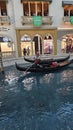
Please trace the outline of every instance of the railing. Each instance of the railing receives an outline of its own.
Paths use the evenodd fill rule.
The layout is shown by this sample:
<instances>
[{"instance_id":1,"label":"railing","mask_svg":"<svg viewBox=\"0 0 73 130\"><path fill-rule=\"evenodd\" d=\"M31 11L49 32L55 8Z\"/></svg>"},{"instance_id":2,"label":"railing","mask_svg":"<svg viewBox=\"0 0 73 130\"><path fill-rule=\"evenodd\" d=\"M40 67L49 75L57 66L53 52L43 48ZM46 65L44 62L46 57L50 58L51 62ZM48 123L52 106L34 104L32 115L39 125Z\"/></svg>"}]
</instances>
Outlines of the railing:
<instances>
[{"instance_id":1,"label":"railing","mask_svg":"<svg viewBox=\"0 0 73 130\"><path fill-rule=\"evenodd\" d=\"M43 19L42 20L43 24L47 24L52 25L53 21L52 20L52 16L45 16L41 18Z\"/></svg>"},{"instance_id":2,"label":"railing","mask_svg":"<svg viewBox=\"0 0 73 130\"><path fill-rule=\"evenodd\" d=\"M4 73L4 69L3 65L2 56L1 49L0 52L0 72Z\"/></svg>"},{"instance_id":3,"label":"railing","mask_svg":"<svg viewBox=\"0 0 73 130\"><path fill-rule=\"evenodd\" d=\"M21 16L22 21L21 19L22 23L22 25L29 24L33 24L33 17L31 16ZM45 24L52 25L52 16L42 16L42 24Z\"/></svg>"},{"instance_id":4,"label":"railing","mask_svg":"<svg viewBox=\"0 0 73 130\"><path fill-rule=\"evenodd\" d=\"M64 16L63 18L63 22L66 23L66 22L70 22L70 16Z\"/></svg>"},{"instance_id":5,"label":"railing","mask_svg":"<svg viewBox=\"0 0 73 130\"><path fill-rule=\"evenodd\" d=\"M2 52L2 57L5 58L15 58L16 57L15 52L16 51L8 51L6 52Z\"/></svg>"},{"instance_id":6,"label":"railing","mask_svg":"<svg viewBox=\"0 0 73 130\"><path fill-rule=\"evenodd\" d=\"M10 24L10 17L8 16L0 16L0 23L1 25L6 24Z\"/></svg>"}]
</instances>

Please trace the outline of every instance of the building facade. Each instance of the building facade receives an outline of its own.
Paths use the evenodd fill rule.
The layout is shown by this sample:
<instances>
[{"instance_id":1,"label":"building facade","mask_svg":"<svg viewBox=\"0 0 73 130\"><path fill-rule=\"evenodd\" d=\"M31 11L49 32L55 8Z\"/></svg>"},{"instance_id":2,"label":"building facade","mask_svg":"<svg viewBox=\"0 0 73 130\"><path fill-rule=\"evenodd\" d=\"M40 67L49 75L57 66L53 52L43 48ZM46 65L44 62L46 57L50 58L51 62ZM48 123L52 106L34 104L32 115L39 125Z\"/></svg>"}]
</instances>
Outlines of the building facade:
<instances>
[{"instance_id":1,"label":"building facade","mask_svg":"<svg viewBox=\"0 0 73 130\"><path fill-rule=\"evenodd\" d=\"M35 55L36 52L39 51L41 55L54 55L70 53L73 54L73 0L59 0L61 1L55 0L0 0L0 45L2 53L3 58L14 58L23 57L24 53L23 50L25 50L25 55L30 56Z\"/></svg>"}]
</instances>

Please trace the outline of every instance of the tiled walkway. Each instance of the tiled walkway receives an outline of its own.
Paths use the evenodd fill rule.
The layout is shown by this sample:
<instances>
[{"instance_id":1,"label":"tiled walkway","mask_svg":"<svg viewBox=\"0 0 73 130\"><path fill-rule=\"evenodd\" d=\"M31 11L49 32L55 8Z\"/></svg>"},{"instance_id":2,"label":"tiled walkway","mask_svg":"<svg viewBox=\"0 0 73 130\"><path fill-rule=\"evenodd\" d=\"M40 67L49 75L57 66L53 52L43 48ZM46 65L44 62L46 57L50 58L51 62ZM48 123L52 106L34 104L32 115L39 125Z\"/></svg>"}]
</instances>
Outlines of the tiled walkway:
<instances>
[{"instance_id":1,"label":"tiled walkway","mask_svg":"<svg viewBox=\"0 0 73 130\"><path fill-rule=\"evenodd\" d=\"M22 58L17 59L13 58L15 59L9 59L3 60L3 65L4 67L8 66L13 65L16 63L14 62L21 63L25 63L25 60Z\"/></svg>"},{"instance_id":2,"label":"tiled walkway","mask_svg":"<svg viewBox=\"0 0 73 130\"><path fill-rule=\"evenodd\" d=\"M3 65L4 67L8 66L16 64L15 63L15 62L19 63L23 64L21 63L26 63L26 62L23 57L21 58L16 59L18 58L8 59L3 60ZM70 59L73 59L73 55L70 55ZM62 55L62 57L68 56L66 55ZM58 58L60 56L53 56ZM51 56L51 57L47 56L50 58L54 58ZM45 58L47 57L41 56Z\"/></svg>"}]
</instances>

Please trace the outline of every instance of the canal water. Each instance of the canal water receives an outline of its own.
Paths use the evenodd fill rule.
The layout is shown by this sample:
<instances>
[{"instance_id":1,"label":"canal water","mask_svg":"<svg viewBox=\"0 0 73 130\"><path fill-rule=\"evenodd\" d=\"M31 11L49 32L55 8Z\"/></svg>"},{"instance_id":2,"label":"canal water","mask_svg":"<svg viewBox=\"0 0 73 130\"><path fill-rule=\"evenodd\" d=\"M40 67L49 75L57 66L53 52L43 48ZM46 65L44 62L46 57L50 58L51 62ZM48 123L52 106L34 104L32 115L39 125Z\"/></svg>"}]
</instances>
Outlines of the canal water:
<instances>
[{"instance_id":1,"label":"canal water","mask_svg":"<svg viewBox=\"0 0 73 130\"><path fill-rule=\"evenodd\" d=\"M27 73L16 70L15 66L5 67L5 74L0 74L0 130L73 130L73 66L70 66L65 70L58 72L60 71L53 73Z\"/></svg>"}]
</instances>

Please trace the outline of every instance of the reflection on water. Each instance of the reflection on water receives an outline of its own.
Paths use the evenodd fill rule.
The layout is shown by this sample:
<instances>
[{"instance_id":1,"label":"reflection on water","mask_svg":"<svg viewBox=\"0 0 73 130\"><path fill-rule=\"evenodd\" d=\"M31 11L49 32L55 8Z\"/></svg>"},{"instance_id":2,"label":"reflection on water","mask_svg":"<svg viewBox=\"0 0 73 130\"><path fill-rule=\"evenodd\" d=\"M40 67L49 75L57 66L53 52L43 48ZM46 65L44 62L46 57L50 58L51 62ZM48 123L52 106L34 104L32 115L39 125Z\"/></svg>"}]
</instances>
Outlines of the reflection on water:
<instances>
[{"instance_id":1,"label":"reflection on water","mask_svg":"<svg viewBox=\"0 0 73 130\"><path fill-rule=\"evenodd\" d=\"M73 71L72 70L68 70L70 71L62 72L61 77L61 81L59 82L62 82L68 79L68 80L70 83L73 78Z\"/></svg>"},{"instance_id":2,"label":"reflection on water","mask_svg":"<svg viewBox=\"0 0 73 130\"><path fill-rule=\"evenodd\" d=\"M14 66L9 67L11 68L6 68L5 75L0 77L0 130L72 130L73 128L73 69L71 68L68 69L60 72L54 73L44 74L46 73L30 73L24 74L26 73L17 71Z\"/></svg>"}]
</instances>

